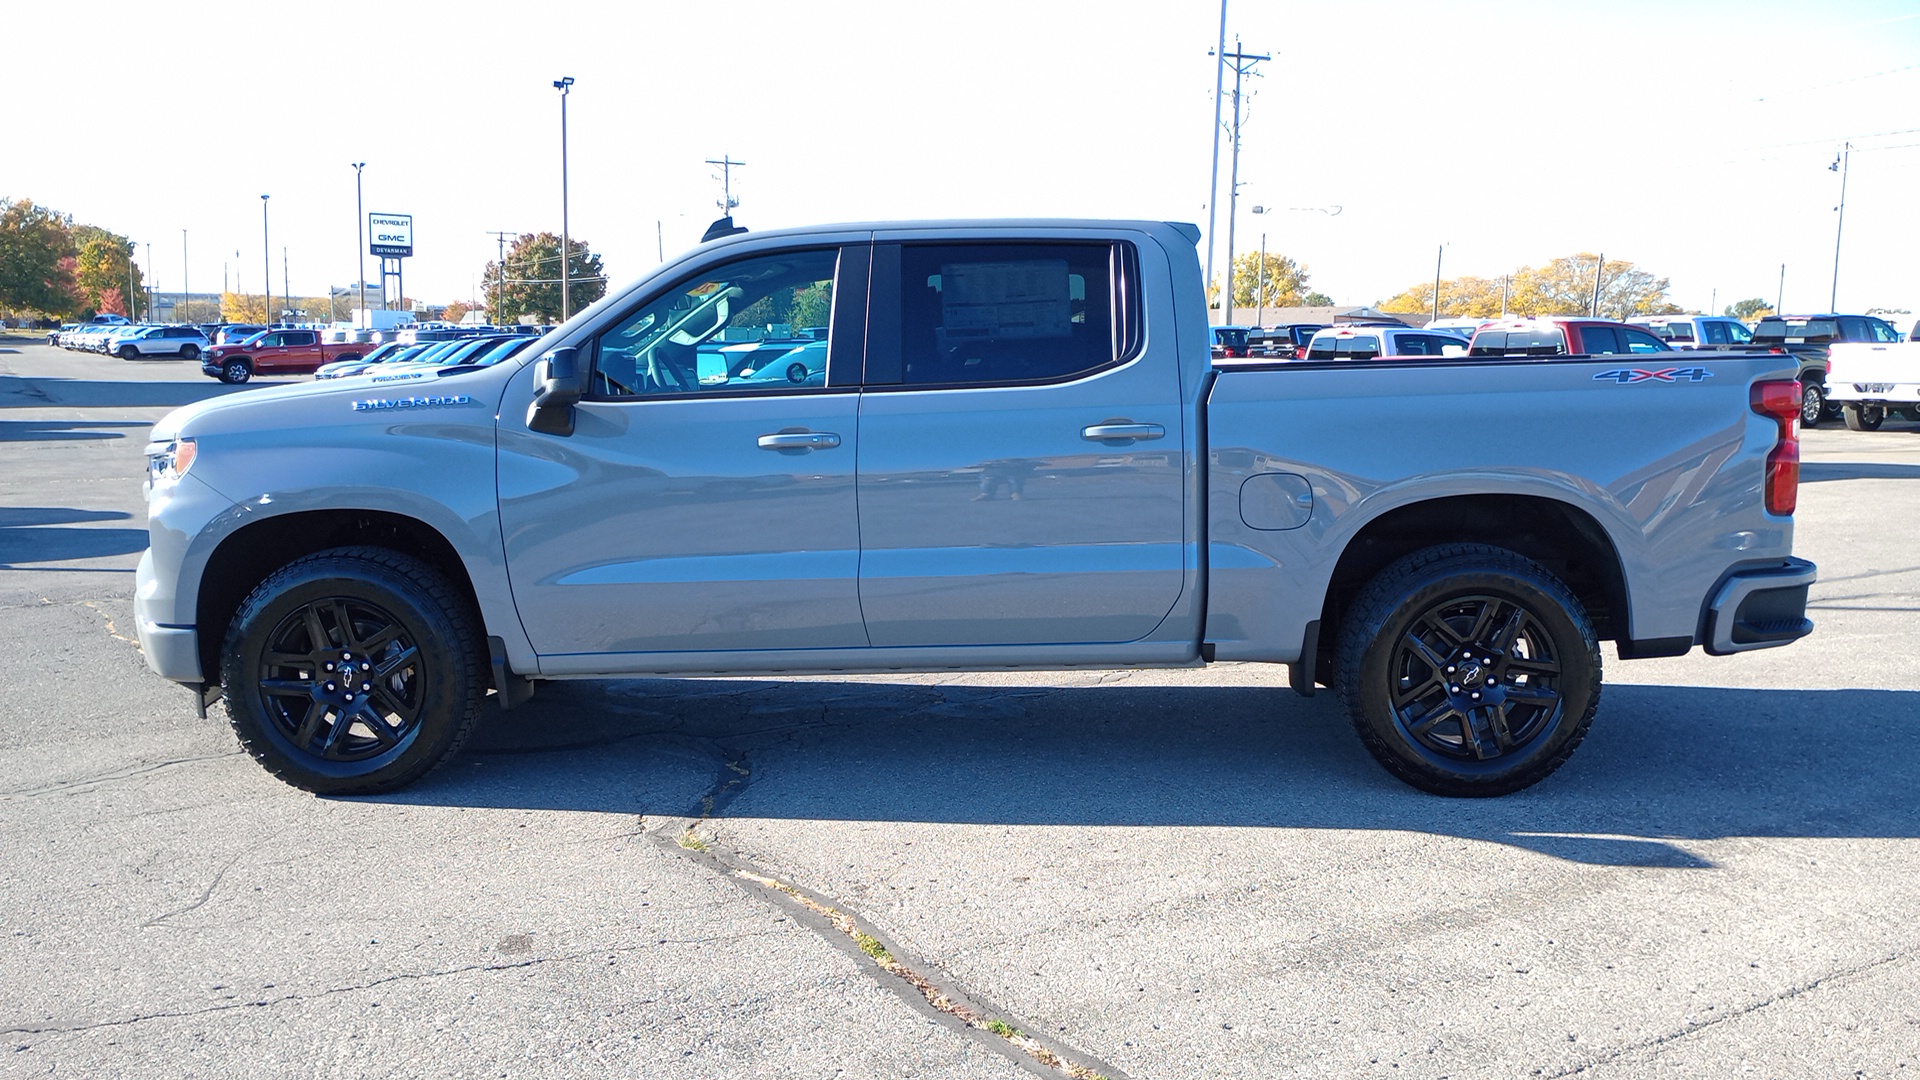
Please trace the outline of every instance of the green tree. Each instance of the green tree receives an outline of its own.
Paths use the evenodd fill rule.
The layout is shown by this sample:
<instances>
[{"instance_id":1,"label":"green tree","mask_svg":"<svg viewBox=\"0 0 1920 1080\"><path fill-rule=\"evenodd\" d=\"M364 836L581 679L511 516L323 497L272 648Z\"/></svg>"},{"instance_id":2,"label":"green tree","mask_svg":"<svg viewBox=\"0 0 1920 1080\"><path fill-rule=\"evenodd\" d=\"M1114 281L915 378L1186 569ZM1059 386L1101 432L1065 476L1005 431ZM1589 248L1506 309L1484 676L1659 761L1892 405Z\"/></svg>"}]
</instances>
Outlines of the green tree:
<instances>
[{"instance_id":1,"label":"green tree","mask_svg":"<svg viewBox=\"0 0 1920 1080\"><path fill-rule=\"evenodd\" d=\"M1739 301L1726 307L1723 312L1727 316L1746 321L1755 321L1766 316L1774 314L1774 309L1761 298L1756 297Z\"/></svg>"},{"instance_id":2,"label":"green tree","mask_svg":"<svg viewBox=\"0 0 1920 1080\"><path fill-rule=\"evenodd\" d=\"M1303 305L1309 277L1307 269L1289 257L1273 252L1266 253L1264 275L1262 271L1262 253L1255 251L1236 256L1233 261L1233 307L1289 307ZM1217 280L1209 287L1209 303L1219 307L1221 284Z\"/></svg>"},{"instance_id":3,"label":"green tree","mask_svg":"<svg viewBox=\"0 0 1920 1080\"><path fill-rule=\"evenodd\" d=\"M74 300L72 275L74 248L70 217L25 200L0 199L0 307L49 315L69 314Z\"/></svg>"},{"instance_id":4,"label":"green tree","mask_svg":"<svg viewBox=\"0 0 1920 1080\"><path fill-rule=\"evenodd\" d=\"M1302 300L1302 305L1310 307L1328 307L1335 306L1335 301L1326 294L1315 291L1307 294Z\"/></svg>"},{"instance_id":5,"label":"green tree","mask_svg":"<svg viewBox=\"0 0 1920 1080\"><path fill-rule=\"evenodd\" d=\"M129 239L96 226L82 225L73 230L78 249L74 276L79 300L84 310L120 314L136 320L143 316L145 307L144 274L132 258L134 245Z\"/></svg>"},{"instance_id":6,"label":"green tree","mask_svg":"<svg viewBox=\"0 0 1920 1080\"><path fill-rule=\"evenodd\" d=\"M504 297L500 288L501 264L490 260L484 272L485 302L496 322L511 323L529 315L551 323L561 320L562 290L560 267L560 238L549 232L522 234L506 252ZM606 277L600 256L592 253L585 241L572 241L568 260L571 307L575 313L602 297L606 291Z\"/></svg>"}]
</instances>

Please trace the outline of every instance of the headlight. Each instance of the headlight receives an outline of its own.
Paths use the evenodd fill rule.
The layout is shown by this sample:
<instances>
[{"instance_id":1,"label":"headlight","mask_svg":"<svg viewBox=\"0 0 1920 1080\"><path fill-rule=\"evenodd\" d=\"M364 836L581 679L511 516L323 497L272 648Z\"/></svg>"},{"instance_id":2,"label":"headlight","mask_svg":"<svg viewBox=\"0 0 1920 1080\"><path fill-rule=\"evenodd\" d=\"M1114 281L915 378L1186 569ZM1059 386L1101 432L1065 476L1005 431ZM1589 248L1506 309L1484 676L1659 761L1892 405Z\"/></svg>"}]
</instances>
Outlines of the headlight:
<instances>
[{"instance_id":1,"label":"headlight","mask_svg":"<svg viewBox=\"0 0 1920 1080\"><path fill-rule=\"evenodd\" d=\"M145 449L148 463L145 493L150 497L155 493L169 488L188 472L197 456L197 447L194 439L188 438L178 438L170 441L149 443Z\"/></svg>"}]
</instances>

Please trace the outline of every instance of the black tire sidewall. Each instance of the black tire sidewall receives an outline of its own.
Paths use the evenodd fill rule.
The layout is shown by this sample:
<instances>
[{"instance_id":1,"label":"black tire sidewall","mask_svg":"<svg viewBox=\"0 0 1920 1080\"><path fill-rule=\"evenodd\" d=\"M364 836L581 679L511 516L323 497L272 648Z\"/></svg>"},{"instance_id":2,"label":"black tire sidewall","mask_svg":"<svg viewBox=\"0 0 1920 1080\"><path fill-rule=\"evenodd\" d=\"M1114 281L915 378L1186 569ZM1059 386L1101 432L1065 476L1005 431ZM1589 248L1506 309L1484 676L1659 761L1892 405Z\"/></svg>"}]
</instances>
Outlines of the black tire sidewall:
<instances>
[{"instance_id":1,"label":"black tire sidewall","mask_svg":"<svg viewBox=\"0 0 1920 1080\"><path fill-rule=\"evenodd\" d=\"M317 556L292 564L268 578L244 601L229 627L223 652L222 676L229 719L244 746L267 769L293 785L321 794L375 793L399 788L430 771L466 737L481 692L470 629L426 588L380 562L348 556ZM337 596L378 606L396 619L419 650L421 704L419 721L397 746L371 759L348 762L329 761L297 747L271 718L257 691L268 636L288 615L313 602Z\"/></svg>"},{"instance_id":2,"label":"black tire sidewall","mask_svg":"<svg viewBox=\"0 0 1920 1080\"><path fill-rule=\"evenodd\" d=\"M1584 736L1598 700L1601 667L1597 641L1578 601L1558 581L1515 555L1513 568L1497 568L1477 559L1450 559L1429 564L1397 584L1391 595L1364 596L1349 627L1342 658L1358 653L1359 663L1341 674L1341 687L1351 718L1373 756L1403 781L1431 793L1454 796L1498 796L1530 786L1555 770ZM1493 596L1520 604L1532 614L1548 635L1562 671L1558 682L1563 704L1552 725L1515 753L1478 763L1456 759L1423 746L1402 728L1390 704L1391 666L1398 642L1417 618L1451 597ZM1381 580L1392 580L1391 567Z\"/></svg>"},{"instance_id":3,"label":"black tire sidewall","mask_svg":"<svg viewBox=\"0 0 1920 1080\"><path fill-rule=\"evenodd\" d=\"M222 367L221 380L233 384L243 384L251 378L251 368L243 361L234 360L225 362Z\"/></svg>"}]
</instances>

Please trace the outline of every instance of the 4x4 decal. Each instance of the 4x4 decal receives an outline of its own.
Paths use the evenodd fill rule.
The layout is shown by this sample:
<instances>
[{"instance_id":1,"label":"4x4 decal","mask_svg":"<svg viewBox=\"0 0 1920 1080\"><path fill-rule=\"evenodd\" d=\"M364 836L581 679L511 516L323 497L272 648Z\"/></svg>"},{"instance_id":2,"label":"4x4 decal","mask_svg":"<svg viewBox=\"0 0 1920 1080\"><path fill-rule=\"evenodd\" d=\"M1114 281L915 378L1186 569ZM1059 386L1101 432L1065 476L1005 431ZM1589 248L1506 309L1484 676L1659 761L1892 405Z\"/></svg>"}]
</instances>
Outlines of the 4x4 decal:
<instances>
[{"instance_id":1,"label":"4x4 decal","mask_svg":"<svg viewBox=\"0 0 1920 1080\"><path fill-rule=\"evenodd\" d=\"M1683 380L1696 383L1712 377L1714 373L1710 370L1702 367L1676 368L1658 369L1616 369L1598 373L1592 377L1596 381L1613 381L1622 385L1649 381L1671 383Z\"/></svg>"}]
</instances>

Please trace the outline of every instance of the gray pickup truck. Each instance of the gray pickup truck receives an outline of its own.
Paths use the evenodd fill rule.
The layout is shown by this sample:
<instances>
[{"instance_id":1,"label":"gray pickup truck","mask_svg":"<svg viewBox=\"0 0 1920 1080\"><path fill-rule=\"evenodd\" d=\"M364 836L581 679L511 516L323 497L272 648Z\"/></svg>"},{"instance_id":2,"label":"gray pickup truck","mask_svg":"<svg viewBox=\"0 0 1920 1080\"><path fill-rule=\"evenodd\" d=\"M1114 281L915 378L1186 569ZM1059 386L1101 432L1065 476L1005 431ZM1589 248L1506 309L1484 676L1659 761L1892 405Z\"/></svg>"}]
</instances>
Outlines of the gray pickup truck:
<instances>
[{"instance_id":1,"label":"gray pickup truck","mask_svg":"<svg viewBox=\"0 0 1920 1080\"><path fill-rule=\"evenodd\" d=\"M156 424L148 450L151 545L138 570L138 635L151 668L196 690L202 710L223 694L241 744L285 781L320 793L386 792L418 779L462 745L489 695L511 708L549 678L1195 666L1223 660L1287 665L1296 692L1335 686L1368 750L1401 780L1441 795L1499 795L1537 782L1569 757L1599 702L1602 639L1626 658L1756 650L1801 638L1813 565L1790 555L1798 470L1796 366L1784 355L1355 361L1214 367L1192 225L1068 220L867 224L747 234L722 219L699 247L597 303L509 362L260 389L187 406Z\"/></svg>"}]
</instances>

